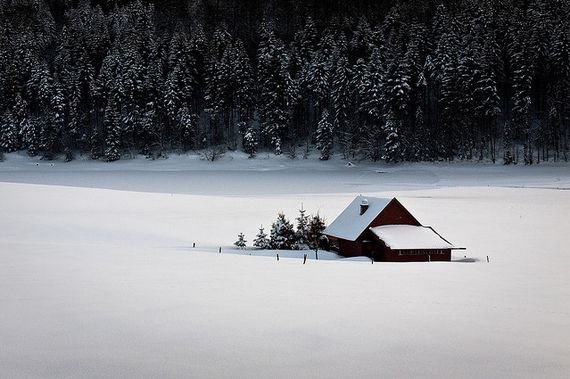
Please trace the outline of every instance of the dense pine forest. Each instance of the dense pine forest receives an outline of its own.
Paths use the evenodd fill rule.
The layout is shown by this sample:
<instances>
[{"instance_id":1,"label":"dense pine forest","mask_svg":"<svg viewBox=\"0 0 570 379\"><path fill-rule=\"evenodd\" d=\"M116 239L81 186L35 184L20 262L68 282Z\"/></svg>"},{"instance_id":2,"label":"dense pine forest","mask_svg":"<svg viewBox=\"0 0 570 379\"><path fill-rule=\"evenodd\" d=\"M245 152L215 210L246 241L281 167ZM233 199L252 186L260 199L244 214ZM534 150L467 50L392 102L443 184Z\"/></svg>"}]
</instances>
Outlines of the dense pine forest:
<instances>
[{"instance_id":1,"label":"dense pine forest","mask_svg":"<svg viewBox=\"0 0 570 379\"><path fill-rule=\"evenodd\" d=\"M310 149L318 149L321 160L335 153L350 159L398 161L472 159L489 159L494 162L530 164L550 160L568 160L570 125L570 2L563 0L467 0L448 2L428 0L393 1L195 0L141 1L113 0L0 0L0 153L20 150L49 159L60 157L70 160L82 156L111 161L140 154L150 157L165 157L170 152L243 150L253 157L259 149L301 157Z\"/></svg>"}]
</instances>

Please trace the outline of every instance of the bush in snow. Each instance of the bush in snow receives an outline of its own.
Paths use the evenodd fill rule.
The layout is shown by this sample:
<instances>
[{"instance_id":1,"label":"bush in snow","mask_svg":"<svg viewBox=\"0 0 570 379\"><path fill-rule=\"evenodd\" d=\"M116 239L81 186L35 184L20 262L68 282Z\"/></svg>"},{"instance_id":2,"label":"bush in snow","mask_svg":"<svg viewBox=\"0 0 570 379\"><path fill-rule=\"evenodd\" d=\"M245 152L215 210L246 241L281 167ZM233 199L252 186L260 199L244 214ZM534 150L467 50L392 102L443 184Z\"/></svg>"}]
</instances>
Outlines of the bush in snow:
<instances>
[{"instance_id":1,"label":"bush in snow","mask_svg":"<svg viewBox=\"0 0 570 379\"><path fill-rule=\"evenodd\" d=\"M273 249L291 249L296 242L294 229L292 224L286 218L283 213L279 213L276 221L272 225L270 236L270 247Z\"/></svg>"},{"instance_id":2,"label":"bush in snow","mask_svg":"<svg viewBox=\"0 0 570 379\"><path fill-rule=\"evenodd\" d=\"M262 225L259 229L259 231L253 243L253 246L260 249L266 249L270 248L270 241L267 237L267 235L264 231L264 229Z\"/></svg>"},{"instance_id":3,"label":"bush in snow","mask_svg":"<svg viewBox=\"0 0 570 379\"><path fill-rule=\"evenodd\" d=\"M202 157L203 159L208 161L213 162L223 157L227 149L226 146L222 145L214 145L216 146L211 146L206 148L202 153Z\"/></svg>"},{"instance_id":4,"label":"bush in snow","mask_svg":"<svg viewBox=\"0 0 570 379\"><path fill-rule=\"evenodd\" d=\"M238 240L233 244L236 246L240 249L242 249L246 247L246 243L245 236L243 233L240 233L238 236Z\"/></svg>"}]
</instances>

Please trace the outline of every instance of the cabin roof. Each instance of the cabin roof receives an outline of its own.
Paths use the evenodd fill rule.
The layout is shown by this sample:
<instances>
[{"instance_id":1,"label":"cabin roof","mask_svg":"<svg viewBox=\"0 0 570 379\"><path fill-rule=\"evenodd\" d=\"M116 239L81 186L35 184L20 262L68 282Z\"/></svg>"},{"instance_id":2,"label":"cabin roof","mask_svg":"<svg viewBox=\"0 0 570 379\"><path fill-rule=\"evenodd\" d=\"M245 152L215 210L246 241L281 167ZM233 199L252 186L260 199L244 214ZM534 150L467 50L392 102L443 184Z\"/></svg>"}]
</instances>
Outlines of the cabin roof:
<instances>
[{"instance_id":1,"label":"cabin roof","mask_svg":"<svg viewBox=\"0 0 570 379\"><path fill-rule=\"evenodd\" d=\"M390 248L394 250L423 249L453 249L454 246L434 231L431 227L408 225L386 225L369 228L370 230Z\"/></svg>"},{"instance_id":2,"label":"cabin roof","mask_svg":"<svg viewBox=\"0 0 570 379\"><path fill-rule=\"evenodd\" d=\"M351 241L355 241L362 233L386 207L393 199L385 198L365 197L360 195L355 198L341 214L325 229L323 233L330 236ZM368 207L364 214L360 215L360 206L364 200L368 201Z\"/></svg>"}]
</instances>

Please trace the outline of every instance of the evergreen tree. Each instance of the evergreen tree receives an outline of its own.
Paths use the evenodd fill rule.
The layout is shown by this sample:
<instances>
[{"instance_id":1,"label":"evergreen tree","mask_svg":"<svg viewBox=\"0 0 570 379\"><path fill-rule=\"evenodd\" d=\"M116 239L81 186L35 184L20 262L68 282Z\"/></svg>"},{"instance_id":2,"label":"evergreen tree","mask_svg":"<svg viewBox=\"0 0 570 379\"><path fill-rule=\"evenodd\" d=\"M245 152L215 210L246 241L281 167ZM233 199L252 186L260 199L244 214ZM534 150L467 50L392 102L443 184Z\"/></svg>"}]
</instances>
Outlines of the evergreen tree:
<instances>
[{"instance_id":1,"label":"evergreen tree","mask_svg":"<svg viewBox=\"0 0 570 379\"><path fill-rule=\"evenodd\" d=\"M282 146L289 120L290 104L289 88L291 85L291 79L288 70L288 57L283 44L275 35L272 29L264 23L261 28L261 33L258 51L258 63L259 107L260 119L263 133L268 137L275 150L275 154L278 155L282 153Z\"/></svg>"},{"instance_id":2,"label":"evergreen tree","mask_svg":"<svg viewBox=\"0 0 570 379\"><path fill-rule=\"evenodd\" d=\"M258 146L257 134L255 130L251 127L248 127L243 137L243 148L245 153L249 154L249 158L254 158L257 152L257 144Z\"/></svg>"},{"instance_id":3,"label":"evergreen tree","mask_svg":"<svg viewBox=\"0 0 570 379\"><path fill-rule=\"evenodd\" d=\"M195 78L195 65L193 57L191 53L191 45L187 38L186 34L179 30L174 33L170 42L167 62L168 68L168 75L165 82L165 88L162 95L163 95L164 106L170 123L176 134L176 141L178 146L184 148L190 145L191 138L194 133L190 110L194 88Z\"/></svg>"},{"instance_id":4,"label":"evergreen tree","mask_svg":"<svg viewBox=\"0 0 570 379\"><path fill-rule=\"evenodd\" d=\"M402 160L404 156L404 150L402 144L402 140L401 129L400 125L401 121L397 120L390 112L386 117L386 121L384 127L384 132L386 135L386 141L384 146L385 152L384 159L388 162L398 162Z\"/></svg>"},{"instance_id":5,"label":"evergreen tree","mask_svg":"<svg viewBox=\"0 0 570 379\"><path fill-rule=\"evenodd\" d=\"M104 151L105 160L110 161L114 161L120 159L120 154L119 150L121 145L120 138L120 119L117 101L111 97L108 101L105 110L105 119L104 121L106 133L105 140L105 153Z\"/></svg>"},{"instance_id":6,"label":"evergreen tree","mask_svg":"<svg viewBox=\"0 0 570 379\"><path fill-rule=\"evenodd\" d=\"M341 56L337 60L335 69L333 72L332 87L332 91L331 95L333 108L333 129L343 145L344 158L348 158L352 152L353 148L353 132L350 121L351 115L352 96L351 79L352 73L348 65L347 57Z\"/></svg>"},{"instance_id":7,"label":"evergreen tree","mask_svg":"<svg viewBox=\"0 0 570 379\"><path fill-rule=\"evenodd\" d=\"M246 246L246 244L247 240L245 240L245 236L243 233L239 233L238 238L238 240L233 244L236 246L240 249L244 249Z\"/></svg>"},{"instance_id":8,"label":"evergreen tree","mask_svg":"<svg viewBox=\"0 0 570 379\"><path fill-rule=\"evenodd\" d=\"M325 229L325 221L318 213L310 218L308 225L308 240L310 249L315 249L319 247L319 241L322 235L322 233Z\"/></svg>"},{"instance_id":9,"label":"evergreen tree","mask_svg":"<svg viewBox=\"0 0 570 379\"><path fill-rule=\"evenodd\" d=\"M295 234L293 226L286 218L283 213L279 213L277 219L272 225L270 236L270 245L272 249L278 249L287 250L292 249L295 243Z\"/></svg>"},{"instance_id":10,"label":"evergreen tree","mask_svg":"<svg viewBox=\"0 0 570 379\"><path fill-rule=\"evenodd\" d=\"M512 129L510 124L507 120L504 125L503 134L503 162L506 166L516 162L513 156L512 147Z\"/></svg>"},{"instance_id":11,"label":"evergreen tree","mask_svg":"<svg viewBox=\"0 0 570 379\"><path fill-rule=\"evenodd\" d=\"M299 211L299 215L296 219L297 223L296 230L296 242L294 248L297 249L307 249L309 242L309 216L305 214L307 212L302 208Z\"/></svg>"},{"instance_id":12,"label":"evergreen tree","mask_svg":"<svg viewBox=\"0 0 570 379\"><path fill-rule=\"evenodd\" d=\"M19 146L17 123L13 114L7 111L3 114L2 119L0 123L0 150L7 152L12 152L17 150Z\"/></svg>"},{"instance_id":13,"label":"evergreen tree","mask_svg":"<svg viewBox=\"0 0 570 379\"><path fill-rule=\"evenodd\" d=\"M360 111L363 116L363 122L359 136L359 151L366 157L375 161L381 158L381 152L383 147L382 138L382 130L381 126L384 106L383 86L384 70L384 59L379 48L374 49L369 61L364 68L364 72L358 85L358 90L360 93Z\"/></svg>"},{"instance_id":14,"label":"evergreen tree","mask_svg":"<svg viewBox=\"0 0 570 379\"><path fill-rule=\"evenodd\" d=\"M257 235L253 243L253 246L260 249L269 249L270 247L270 241L267 237L267 235L264 231L264 229L262 225L261 226Z\"/></svg>"},{"instance_id":15,"label":"evergreen tree","mask_svg":"<svg viewBox=\"0 0 570 379\"><path fill-rule=\"evenodd\" d=\"M329 159L333 143L333 134L332 125L329 121L329 112L325 109L322 114L319 122L318 127L316 134L317 147L321 153L320 160L327 160Z\"/></svg>"}]
</instances>

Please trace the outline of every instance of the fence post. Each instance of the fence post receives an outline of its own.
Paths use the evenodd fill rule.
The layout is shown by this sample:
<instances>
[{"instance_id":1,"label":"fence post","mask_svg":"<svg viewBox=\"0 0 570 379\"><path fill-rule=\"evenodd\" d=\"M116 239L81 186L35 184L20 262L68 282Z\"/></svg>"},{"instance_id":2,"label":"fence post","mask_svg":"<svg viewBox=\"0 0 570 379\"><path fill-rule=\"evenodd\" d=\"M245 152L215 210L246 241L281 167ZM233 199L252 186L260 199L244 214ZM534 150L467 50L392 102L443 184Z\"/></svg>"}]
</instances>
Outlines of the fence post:
<instances>
[{"instance_id":1,"label":"fence post","mask_svg":"<svg viewBox=\"0 0 570 379\"><path fill-rule=\"evenodd\" d=\"M486 256L487 262L488 264L490 262L489 257L490 256Z\"/></svg>"},{"instance_id":2,"label":"fence post","mask_svg":"<svg viewBox=\"0 0 570 379\"><path fill-rule=\"evenodd\" d=\"M223 252L222 251L222 249L220 246L219 248L219 253Z\"/></svg>"},{"instance_id":3,"label":"fence post","mask_svg":"<svg viewBox=\"0 0 570 379\"><path fill-rule=\"evenodd\" d=\"M276 254L277 261L279 261L279 254Z\"/></svg>"},{"instance_id":4,"label":"fence post","mask_svg":"<svg viewBox=\"0 0 570 379\"><path fill-rule=\"evenodd\" d=\"M306 263L307 255L308 254L304 254L304 258L303 263L304 265Z\"/></svg>"},{"instance_id":5,"label":"fence post","mask_svg":"<svg viewBox=\"0 0 570 379\"><path fill-rule=\"evenodd\" d=\"M192 247L195 248L196 246L195 242L194 242Z\"/></svg>"}]
</instances>

